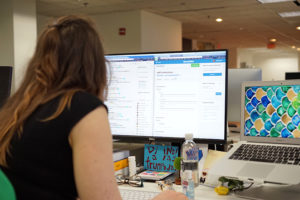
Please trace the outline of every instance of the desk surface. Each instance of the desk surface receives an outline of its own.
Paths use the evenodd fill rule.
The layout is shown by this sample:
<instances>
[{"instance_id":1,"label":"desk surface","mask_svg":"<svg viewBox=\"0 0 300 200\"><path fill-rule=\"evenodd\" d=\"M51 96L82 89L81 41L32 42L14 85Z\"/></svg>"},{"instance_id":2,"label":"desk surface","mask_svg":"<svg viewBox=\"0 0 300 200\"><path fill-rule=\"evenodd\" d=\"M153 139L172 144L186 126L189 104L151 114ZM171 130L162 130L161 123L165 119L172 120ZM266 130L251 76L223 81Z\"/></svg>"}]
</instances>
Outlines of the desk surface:
<instances>
[{"instance_id":1,"label":"desk surface","mask_svg":"<svg viewBox=\"0 0 300 200\"><path fill-rule=\"evenodd\" d=\"M232 194L223 196L215 193L213 188L201 185L199 185L199 186L195 188L195 200L216 200L220 199L225 200L240 200L245 198L239 198ZM160 192L160 190L158 187L157 183L149 182L144 182L144 186L145 187L141 188L132 187L126 184L118 186L121 188L124 188L132 190L152 191ZM174 184L174 189L179 192L183 191L182 190L181 186L175 185Z\"/></svg>"}]
</instances>

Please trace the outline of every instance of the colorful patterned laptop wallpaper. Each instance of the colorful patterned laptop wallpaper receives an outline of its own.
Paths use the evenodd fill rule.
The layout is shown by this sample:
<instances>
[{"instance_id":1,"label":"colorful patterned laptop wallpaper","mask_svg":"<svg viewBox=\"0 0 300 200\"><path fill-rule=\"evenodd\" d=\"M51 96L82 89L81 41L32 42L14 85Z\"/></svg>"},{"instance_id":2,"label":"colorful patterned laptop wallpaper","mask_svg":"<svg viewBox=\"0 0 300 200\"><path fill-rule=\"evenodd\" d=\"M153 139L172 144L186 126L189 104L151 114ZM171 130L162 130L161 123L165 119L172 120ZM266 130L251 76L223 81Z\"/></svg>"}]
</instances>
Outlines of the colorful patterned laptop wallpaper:
<instances>
[{"instance_id":1,"label":"colorful patterned laptop wallpaper","mask_svg":"<svg viewBox=\"0 0 300 200\"><path fill-rule=\"evenodd\" d=\"M299 117L300 109L300 85L293 85L289 86L285 85L286 86L270 86L248 87L245 88L245 110L244 114L245 120L244 134L247 136L274 137L291 138L300 138L300 115Z\"/></svg>"}]
</instances>

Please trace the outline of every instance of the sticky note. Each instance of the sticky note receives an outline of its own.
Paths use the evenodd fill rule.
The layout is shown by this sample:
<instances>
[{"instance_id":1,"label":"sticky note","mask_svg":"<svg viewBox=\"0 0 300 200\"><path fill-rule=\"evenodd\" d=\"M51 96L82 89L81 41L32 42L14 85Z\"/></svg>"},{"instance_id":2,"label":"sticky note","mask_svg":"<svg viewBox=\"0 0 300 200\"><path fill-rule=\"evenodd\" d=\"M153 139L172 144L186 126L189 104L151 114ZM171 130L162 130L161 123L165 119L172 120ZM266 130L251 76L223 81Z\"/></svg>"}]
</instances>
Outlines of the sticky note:
<instances>
[{"instance_id":1,"label":"sticky note","mask_svg":"<svg viewBox=\"0 0 300 200\"><path fill-rule=\"evenodd\" d=\"M172 146L168 146L154 145L146 144L144 148L144 168L149 170L160 171L166 171L175 172L175 169L173 164L176 157L178 157L179 149L178 147Z\"/></svg>"}]
</instances>

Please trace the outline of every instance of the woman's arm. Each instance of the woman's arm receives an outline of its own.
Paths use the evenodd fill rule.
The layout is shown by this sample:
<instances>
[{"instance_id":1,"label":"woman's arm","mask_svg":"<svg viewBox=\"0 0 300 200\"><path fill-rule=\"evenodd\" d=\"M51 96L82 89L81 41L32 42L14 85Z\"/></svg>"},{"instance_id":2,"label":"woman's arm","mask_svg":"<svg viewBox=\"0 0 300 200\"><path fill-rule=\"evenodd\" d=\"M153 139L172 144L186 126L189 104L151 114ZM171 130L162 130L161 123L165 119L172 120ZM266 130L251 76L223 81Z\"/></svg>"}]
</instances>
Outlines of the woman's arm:
<instances>
[{"instance_id":1,"label":"woman's arm","mask_svg":"<svg viewBox=\"0 0 300 200\"><path fill-rule=\"evenodd\" d=\"M69 137L70 143L73 150L73 157L75 180L80 200L96 200L100 199L111 200L121 200L121 198L114 175L112 153L112 137L110 131L108 119L106 111L104 107L100 107L91 112L76 124L74 128L73 128ZM187 200L187 197L181 193L173 191L166 191L158 195L154 200L165 200L169 199L176 200Z\"/></svg>"},{"instance_id":2,"label":"woman's arm","mask_svg":"<svg viewBox=\"0 0 300 200\"><path fill-rule=\"evenodd\" d=\"M112 137L110 131L107 113L104 107L99 107L88 114L75 125L70 134L69 139L73 152L73 160L75 180L78 193L80 200L89 200L91 199L96 200L98 199L117 200L121 199L114 176L112 153Z\"/></svg>"}]
</instances>

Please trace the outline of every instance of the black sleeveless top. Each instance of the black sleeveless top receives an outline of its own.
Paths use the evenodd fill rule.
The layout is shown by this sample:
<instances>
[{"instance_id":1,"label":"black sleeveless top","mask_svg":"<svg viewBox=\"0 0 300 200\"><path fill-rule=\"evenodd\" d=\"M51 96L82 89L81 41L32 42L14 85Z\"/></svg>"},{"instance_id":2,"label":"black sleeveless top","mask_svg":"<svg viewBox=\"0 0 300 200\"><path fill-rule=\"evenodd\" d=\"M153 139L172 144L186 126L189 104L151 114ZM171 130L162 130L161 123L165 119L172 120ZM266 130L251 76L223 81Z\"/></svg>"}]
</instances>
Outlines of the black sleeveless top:
<instances>
[{"instance_id":1,"label":"black sleeveless top","mask_svg":"<svg viewBox=\"0 0 300 200\"><path fill-rule=\"evenodd\" d=\"M71 130L83 117L96 108L104 105L98 98L90 94L83 92L76 92L72 99L70 108L66 107L64 111L56 118L50 121L44 122L40 121L50 116L57 110L60 97L54 99L43 105L39 106L33 114L26 120L22 134L20 138L15 134L11 144L11 156L8 157L8 164L9 168L2 168L14 186L18 200L57 200L76 199L77 195L77 191L75 185L73 170L72 155L72 150L69 144L68 139Z\"/></svg>"}]
</instances>

